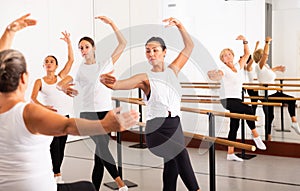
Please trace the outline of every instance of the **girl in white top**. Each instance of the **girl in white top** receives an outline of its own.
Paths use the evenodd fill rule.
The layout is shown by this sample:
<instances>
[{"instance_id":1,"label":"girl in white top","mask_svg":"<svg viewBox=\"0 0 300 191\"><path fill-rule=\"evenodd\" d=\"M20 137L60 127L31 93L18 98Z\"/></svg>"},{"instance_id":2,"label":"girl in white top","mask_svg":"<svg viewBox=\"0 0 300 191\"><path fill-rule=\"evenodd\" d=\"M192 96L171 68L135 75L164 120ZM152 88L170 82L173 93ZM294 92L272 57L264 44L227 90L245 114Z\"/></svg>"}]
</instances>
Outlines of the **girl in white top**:
<instances>
[{"instance_id":1,"label":"girl in white top","mask_svg":"<svg viewBox=\"0 0 300 191\"><path fill-rule=\"evenodd\" d=\"M189 191L193 191L200 190L191 165L188 153L185 147L184 138L181 126L180 117L181 88L177 78L177 75L188 60L194 46L193 42L181 22L174 18L169 18L162 21L169 22L169 26L176 26L179 30L183 39L184 47L175 60L166 68L164 66L164 58L166 54L166 47L164 41L158 37L152 37L145 44L147 61L152 65L151 71L135 75L127 79L117 81L115 77L110 74L105 74L101 75L101 82L113 90L126 90L138 88L142 89L147 98L146 109L147 107L146 140L147 145L151 152L158 156L163 157L164 161L163 178L163 190L176 190L177 178L179 174Z\"/></svg>"},{"instance_id":2,"label":"girl in white top","mask_svg":"<svg viewBox=\"0 0 300 191\"><path fill-rule=\"evenodd\" d=\"M253 111L251 107L243 103L241 98L242 94L243 74L245 65L250 55L248 46L248 42L244 36L240 35L237 38L237 40L242 40L244 47L244 54L236 64L233 63L234 59L234 54L232 50L228 48L222 50L220 54L220 60L225 64L218 70L213 70L208 72L208 77L212 80L221 82L220 96L223 107L233 113L240 113L244 114L253 115ZM267 149L265 145L262 141L257 131L255 126L255 122L247 120L246 122L251 130L253 136L253 140L259 149L263 150ZM236 141L237 133L239 126L239 119L230 118L230 130L228 136L228 140L232 141ZM234 153L234 147L230 146L228 148L227 160L242 161L244 160L238 157Z\"/></svg>"},{"instance_id":3,"label":"girl in white top","mask_svg":"<svg viewBox=\"0 0 300 191\"><path fill-rule=\"evenodd\" d=\"M74 58L72 46L70 38L70 34L66 32L62 32L63 38L60 38L67 43L68 51L68 59L63 69L56 75L55 73L58 66L58 61L56 57L52 55L48 55L44 60L43 66L46 71L46 76L40 79L36 80L32 91L31 98L33 102L42 106L57 113L67 117L71 114L71 110L69 97L62 92L57 90L56 86L59 81L63 78L65 78L71 69L74 61ZM52 158L52 163L54 176L58 183L62 182L61 169L62 162L63 162L65 146L67 139L67 134L66 136L54 137L52 142L50 146L50 150ZM44 102L40 102L37 98L39 93L41 93Z\"/></svg>"},{"instance_id":4,"label":"girl in white top","mask_svg":"<svg viewBox=\"0 0 300 191\"><path fill-rule=\"evenodd\" d=\"M109 111L113 109L112 102L112 90L108 88L98 81L100 74L109 72L113 70L113 66L117 61L126 47L126 40L112 20L104 16L100 16L95 18L97 18L110 25L114 31L118 41L118 46L116 47L108 61L101 61L98 59L105 59L96 57L95 52L96 49L94 40L89 37L80 38L78 46L85 61L79 66L78 72L74 81L75 85L75 89L71 88L70 84L74 79L70 76L69 76L60 82L58 86L69 95L74 96L74 107L79 105L80 117L83 118L94 120L102 119L107 113ZM91 136L96 145L96 151L94 157L94 166L92 176L92 180L97 190L101 189L100 188L104 173L104 166L117 184L119 188L119 191L127 191L128 189L124 182L122 180L117 169L116 163L108 147L110 137L108 135Z\"/></svg>"},{"instance_id":5,"label":"girl in white top","mask_svg":"<svg viewBox=\"0 0 300 191\"><path fill-rule=\"evenodd\" d=\"M255 70L257 74L257 78L259 83L270 84L274 84L275 82L276 75L275 71L285 72L285 66L277 66L272 68L271 69L267 63L269 52L269 45L271 41L271 37L267 37L266 36L264 49L259 49L254 52L253 57L254 61L258 64ZM296 100L272 100L272 102L277 102L285 104L288 104L288 109L291 119L292 123L291 126L295 131L298 134L300 134L300 130L299 125L297 122L296 113ZM268 116L268 121L266 126L268 135L268 140L271 140L271 127L274 117L274 106L267 106L263 107L265 115L267 112ZM285 94L281 91L270 90L269 92L268 90L268 97L291 97L292 99L292 96ZM265 96L265 92L263 91L259 91L260 96Z\"/></svg>"},{"instance_id":6,"label":"girl in white top","mask_svg":"<svg viewBox=\"0 0 300 191\"><path fill-rule=\"evenodd\" d=\"M105 119L100 121L91 121L82 119L66 118L37 104L25 102L24 97L28 84L28 75L24 56L19 51L8 49L0 52L0 132L2 136L0 138L0 190L29 191L65 191L69 189L91 191L95 191L94 186L90 183L85 181L65 185L63 184L56 184L51 167L51 159L49 149L49 145L53 136L60 136L68 134L77 135L92 135L103 134L112 131L120 131L135 124L138 118L138 114L133 111L116 115L113 111L106 115ZM29 25L26 22L28 15L26 15L15 21L12 25L13 31L7 31L7 33L13 33ZM11 45L12 38L7 42ZM23 27L13 27L15 25ZM3 42L1 37L0 42ZM4 49L10 47L6 46Z\"/></svg>"}]
</instances>

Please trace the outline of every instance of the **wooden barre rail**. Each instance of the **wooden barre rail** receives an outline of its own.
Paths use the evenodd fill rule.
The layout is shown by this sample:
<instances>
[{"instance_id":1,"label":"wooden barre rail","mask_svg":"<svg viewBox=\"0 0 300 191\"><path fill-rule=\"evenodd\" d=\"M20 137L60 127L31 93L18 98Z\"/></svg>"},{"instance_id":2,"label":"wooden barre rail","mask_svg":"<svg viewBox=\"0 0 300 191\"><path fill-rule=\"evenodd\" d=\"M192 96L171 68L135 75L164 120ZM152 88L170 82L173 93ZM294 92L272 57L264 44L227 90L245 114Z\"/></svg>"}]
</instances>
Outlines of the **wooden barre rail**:
<instances>
[{"instance_id":1,"label":"wooden barre rail","mask_svg":"<svg viewBox=\"0 0 300 191\"><path fill-rule=\"evenodd\" d=\"M214 86L219 85L221 84L217 82L180 82L181 85L216 85Z\"/></svg>"},{"instance_id":2,"label":"wooden barre rail","mask_svg":"<svg viewBox=\"0 0 300 191\"><path fill-rule=\"evenodd\" d=\"M188 103L220 103L220 100L214 99L189 99L183 98L182 97L181 102Z\"/></svg>"},{"instance_id":3,"label":"wooden barre rail","mask_svg":"<svg viewBox=\"0 0 300 191\"><path fill-rule=\"evenodd\" d=\"M210 110L202 109L191 108L185 107L181 107L181 111L185 111L195 113L203 114L207 114L211 113L215 115L216 116L229 117L231 118L242 119L254 121L258 121L259 119L259 117L258 116L242 114L237 113L223 112Z\"/></svg>"},{"instance_id":4,"label":"wooden barre rail","mask_svg":"<svg viewBox=\"0 0 300 191\"><path fill-rule=\"evenodd\" d=\"M275 83L270 84L258 83L243 83L243 85L248 86L254 86L252 85L257 86L277 86L284 87L282 86L289 87L300 87L300 84L277 84L279 83L273 84Z\"/></svg>"},{"instance_id":5,"label":"wooden barre rail","mask_svg":"<svg viewBox=\"0 0 300 191\"><path fill-rule=\"evenodd\" d=\"M283 91L283 88L275 87L271 87L257 86L243 86L244 89L249 90L247 89L254 90L272 90Z\"/></svg>"},{"instance_id":6,"label":"wooden barre rail","mask_svg":"<svg viewBox=\"0 0 300 191\"><path fill-rule=\"evenodd\" d=\"M232 146L236 148L245 149L243 150L253 151L253 153L256 149L256 147L252 145L248 144L241 143L227 140L219 138L207 136L204 135L187 132L183 132L184 134L184 136L197 139L200 140L208 142L216 143L222 145L228 146ZM143 122L138 122L137 125L144 127L147 125Z\"/></svg>"},{"instance_id":7,"label":"wooden barre rail","mask_svg":"<svg viewBox=\"0 0 300 191\"><path fill-rule=\"evenodd\" d=\"M275 78L275 81L300 81L300 78ZM254 78L254 80L257 80L257 78Z\"/></svg>"},{"instance_id":8,"label":"wooden barre rail","mask_svg":"<svg viewBox=\"0 0 300 191\"><path fill-rule=\"evenodd\" d=\"M212 89L219 89L220 87L221 86L211 85L213 86L205 85L206 86L202 85L200 86L180 86L183 88L197 88Z\"/></svg>"},{"instance_id":9,"label":"wooden barre rail","mask_svg":"<svg viewBox=\"0 0 300 191\"><path fill-rule=\"evenodd\" d=\"M181 96L184 97L200 97L213 98L219 98L219 96L215 95L189 95L185 94Z\"/></svg>"},{"instance_id":10,"label":"wooden barre rail","mask_svg":"<svg viewBox=\"0 0 300 191\"><path fill-rule=\"evenodd\" d=\"M300 100L300 98L296 98L286 97L268 97L268 100ZM263 96L245 96L245 98L256 99L265 99L265 97Z\"/></svg>"},{"instance_id":11,"label":"wooden barre rail","mask_svg":"<svg viewBox=\"0 0 300 191\"><path fill-rule=\"evenodd\" d=\"M251 151L255 151L256 149L257 148L253 145L241 143L227 140L219 138L212 137L199 134L195 134L188 132L184 132L184 135L187 137L195 138L201 140L209 142L211 142L227 146L233 146L233 147L242 149Z\"/></svg>"},{"instance_id":12,"label":"wooden barre rail","mask_svg":"<svg viewBox=\"0 0 300 191\"><path fill-rule=\"evenodd\" d=\"M296 92L300 91L300 89L288 89L284 88L286 89L279 87L271 87L267 86L269 87L261 86L253 86L247 85L249 86L243 86L243 88L249 90L247 89L254 90L270 90L283 91ZM188 88L203 89L220 89L220 86L214 85L203 85L199 86L198 84L198 86L192 85L184 85L180 87L184 88Z\"/></svg>"},{"instance_id":13,"label":"wooden barre rail","mask_svg":"<svg viewBox=\"0 0 300 191\"><path fill-rule=\"evenodd\" d=\"M181 107L181 111L185 111L195 113L203 114L207 114L211 113L217 116L228 117L232 118L249 120L254 121L258 121L259 119L259 117L258 116L242 114L226 112L215 111L211 110L201 109L191 108L185 107ZM129 103L141 105L145 105L146 104L142 101L140 101L135 98L114 97L113 97L112 96L112 100L116 100Z\"/></svg>"},{"instance_id":14,"label":"wooden barre rail","mask_svg":"<svg viewBox=\"0 0 300 191\"><path fill-rule=\"evenodd\" d=\"M183 99L185 98L181 99L181 102L188 103L220 103L220 100L212 99ZM282 106L282 103L272 102L242 102L245 104L257 105L272 106Z\"/></svg>"},{"instance_id":15,"label":"wooden barre rail","mask_svg":"<svg viewBox=\"0 0 300 191\"><path fill-rule=\"evenodd\" d=\"M271 106L282 106L282 103L272 102L242 102L245 104L256 105Z\"/></svg>"}]
</instances>

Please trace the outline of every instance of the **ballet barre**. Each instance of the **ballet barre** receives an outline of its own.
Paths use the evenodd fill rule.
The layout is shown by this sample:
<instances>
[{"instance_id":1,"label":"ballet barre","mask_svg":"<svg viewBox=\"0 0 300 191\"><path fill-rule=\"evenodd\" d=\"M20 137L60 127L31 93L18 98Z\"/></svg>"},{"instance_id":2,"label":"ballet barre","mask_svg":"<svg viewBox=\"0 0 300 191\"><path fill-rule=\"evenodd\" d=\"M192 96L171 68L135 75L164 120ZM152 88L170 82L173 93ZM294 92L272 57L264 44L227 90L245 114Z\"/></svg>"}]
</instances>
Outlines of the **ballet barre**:
<instances>
[{"instance_id":1,"label":"ballet barre","mask_svg":"<svg viewBox=\"0 0 300 191\"><path fill-rule=\"evenodd\" d=\"M300 96L299 98L293 97L294 98L288 97L269 97L268 100L300 100ZM264 99L264 96L245 96L245 98L256 99Z\"/></svg>"},{"instance_id":2,"label":"ballet barre","mask_svg":"<svg viewBox=\"0 0 300 191\"><path fill-rule=\"evenodd\" d=\"M256 147L253 145L231 141L220 138L212 137L199 134L197 134L189 132L183 132L184 136L187 137L194 138L198 140L214 143L215 143L226 146L232 146L237 148L246 150L251 151L256 151ZM138 122L137 125L145 127L146 125L146 123L144 122Z\"/></svg>"},{"instance_id":3,"label":"ballet barre","mask_svg":"<svg viewBox=\"0 0 300 191\"><path fill-rule=\"evenodd\" d=\"M243 83L243 85L248 86L256 85L257 86L278 86L283 87L281 86L292 87L300 87L300 84L284 84L280 83L282 84L274 83L268 83L270 84L266 83Z\"/></svg>"},{"instance_id":4,"label":"ballet barre","mask_svg":"<svg viewBox=\"0 0 300 191\"><path fill-rule=\"evenodd\" d=\"M274 90L284 92L299 92L300 90L300 88L298 89L287 89L293 87L300 87L300 85L300 84L283 84L283 80L287 80L292 81L300 80L300 78L278 78L277 80L281 81L280 82L280 84L276 84L272 83L271 84L257 83L244 83L244 89L261 90L265 90L265 96L249 96L250 99L263 99L267 101L268 103L268 100L300 100L300 98L280 97L268 97L268 90ZM290 131L288 130L284 130L284 122L283 105L281 105L281 129L277 131L288 132ZM268 121L267 116L265 116L265 129L266 129ZM267 141L267 131L265 131L266 133L265 138ZM276 106L278 106L274 104L274 105L271 104L271 106ZM284 87L289 87L287 88L283 88ZM269 87L272 86L274 87Z\"/></svg>"},{"instance_id":5,"label":"ballet barre","mask_svg":"<svg viewBox=\"0 0 300 191\"><path fill-rule=\"evenodd\" d=\"M188 103L220 103L220 100L214 99L191 99L183 98L182 97L181 102ZM251 105L256 105L273 106L282 106L282 103L270 102L243 102L244 104Z\"/></svg>"},{"instance_id":6,"label":"ballet barre","mask_svg":"<svg viewBox=\"0 0 300 191\"><path fill-rule=\"evenodd\" d=\"M282 77L284 78L275 78L275 81L281 81L279 82L288 81L300 81L300 78L286 78ZM254 80L257 80L257 78L254 78Z\"/></svg>"},{"instance_id":7,"label":"ballet barre","mask_svg":"<svg viewBox=\"0 0 300 191\"><path fill-rule=\"evenodd\" d=\"M215 116L230 117L242 119L253 120L258 120L257 116L241 114L238 114L226 112L212 111L214 110L198 109L185 107L181 107L181 111L183 111L201 114L205 114L209 116L209 136L205 136L197 134L195 138L204 139L210 143L209 151L209 155L210 183L210 191L215 191L216 187L215 158L215 144L218 143L229 146L233 146L232 142L226 142L226 140L222 140L215 137ZM111 98L116 101L116 107L120 106L120 102L124 102L133 104L146 105L140 98L133 98L115 97ZM240 148L244 150L255 151L256 147L252 145L248 145L243 143L234 144L235 147ZM118 158L118 162L120 161L119 167L121 166L122 158L121 151L121 147L119 146L120 149L117 149ZM117 139L120 146L121 144L121 133L117 131ZM186 132L183 133L189 137L193 137L196 135ZM139 126L143 125L145 124L139 121ZM122 172L121 168L118 170Z\"/></svg>"}]
</instances>

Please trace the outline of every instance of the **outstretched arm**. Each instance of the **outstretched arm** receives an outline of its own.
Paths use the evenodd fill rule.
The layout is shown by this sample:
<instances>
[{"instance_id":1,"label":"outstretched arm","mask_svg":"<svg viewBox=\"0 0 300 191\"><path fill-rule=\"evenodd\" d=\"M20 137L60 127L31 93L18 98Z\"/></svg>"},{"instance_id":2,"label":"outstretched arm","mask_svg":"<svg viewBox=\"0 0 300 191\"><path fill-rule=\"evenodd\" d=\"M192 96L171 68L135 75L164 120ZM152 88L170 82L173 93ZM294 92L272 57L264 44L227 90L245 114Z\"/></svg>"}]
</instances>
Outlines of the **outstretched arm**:
<instances>
[{"instance_id":1,"label":"outstretched arm","mask_svg":"<svg viewBox=\"0 0 300 191\"><path fill-rule=\"evenodd\" d=\"M191 54L194 47L194 44L190 36L183 25L180 21L176 19L171 17L172 18L164 19L163 22L168 22L170 23L166 26L176 26L179 30L182 37L184 43L184 47L177 57L169 66L175 73L177 75L188 60Z\"/></svg>"},{"instance_id":2,"label":"outstretched arm","mask_svg":"<svg viewBox=\"0 0 300 191\"><path fill-rule=\"evenodd\" d=\"M69 76L67 76L63 79L57 83L56 88L61 91L62 91L66 94L71 97L73 97L77 95L78 95L78 91L75 89L71 87L75 85L71 82L73 82L73 78L72 77L68 75Z\"/></svg>"},{"instance_id":3,"label":"outstretched arm","mask_svg":"<svg viewBox=\"0 0 300 191\"><path fill-rule=\"evenodd\" d=\"M250 55L249 47L248 46L248 42L244 36L243 35L239 35L236 39L237 40L241 40L243 41L244 51L244 55L240 58L239 62L240 68L244 68L244 66L245 66L248 59Z\"/></svg>"},{"instance_id":4,"label":"outstretched arm","mask_svg":"<svg viewBox=\"0 0 300 191\"><path fill-rule=\"evenodd\" d=\"M72 45L70 38L70 33L68 33L65 31L66 32L62 32L62 33L64 37L60 38L61 39L67 43L68 51L68 59L64 67L58 74L59 77L61 78L65 78L68 74L70 71L74 61L74 55Z\"/></svg>"},{"instance_id":5,"label":"outstretched arm","mask_svg":"<svg viewBox=\"0 0 300 191\"><path fill-rule=\"evenodd\" d=\"M113 52L111 56L113 64L117 63L116 62L119 58L123 52L126 46L127 42L126 40L113 21L109 18L105 16L97 16L96 19L100 19L101 20L105 23L110 25L114 31L118 41L118 46L116 48Z\"/></svg>"},{"instance_id":6,"label":"outstretched arm","mask_svg":"<svg viewBox=\"0 0 300 191\"><path fill-rule=\"evenodd\" d=\"M118 108L109 112L108 113L103 120L90 120L74 118L67 118L54 112L52 112L36 104L27 104L24 110L23 116L27 129L33 134L40 134L54 136L59 136L68 134L75 135L85 136L90 135L94 135L105 134L114 131L122 131L134 125L137 121L140 115L134 110L127 112L119 114L120 108Z\"/></svg>"},{"instance_id":7,"label":"outstretched arm","mask_svg":"<svg viewBox=\"0 0 300 191\"><path fill-rule=\"evenodd\" d=\"M285 68L286 70L285 66L281 65L279 66L274 67L273 66L272 71L276 72L275 71L285 72Z\"/></svg>"},{"instance_id":8,"label":"outstretched arm","mask_svg":"<svg viewBox=\"0 0 300 191\"><path fill-rule=\"evenodd\" d=\"M118 80L113 76L111 74L112 72L109 73L100 75L100 82L104 84L107 87L114 90L129 90L133 89L138 88L142 89L146 94L149 93L150 89L150 85L146 73L143 73L135 75L127 79L122 80Z\"/></svg>"},{"instance_id":9,"label":"outstretched arm","mask_svg":"<svg viewBox=\"0 0 300 191\"><path fill-rule=\"evenodd\" d=\"M259 60L259 65L260 69L262 69L266 63L268 59L269 51L269 45L272 40L271 37L267 36L269 37L266 37L265 42L265 44L262 57L260 61Z\"/></svg>"},{"instance_id":10,"label":"outstretched arm","mask_svg":"<svg viewBox=\"0 0 300 191\"><path fill-rule=\"evenodd\" d=\"M16 32L28 26L36 25L36 20L26 18L30 16L30 14L27 14L17 19L8 25L0 39L0 51L7 49L9 49L11 46Z\"/></svg>"}]
</instances>

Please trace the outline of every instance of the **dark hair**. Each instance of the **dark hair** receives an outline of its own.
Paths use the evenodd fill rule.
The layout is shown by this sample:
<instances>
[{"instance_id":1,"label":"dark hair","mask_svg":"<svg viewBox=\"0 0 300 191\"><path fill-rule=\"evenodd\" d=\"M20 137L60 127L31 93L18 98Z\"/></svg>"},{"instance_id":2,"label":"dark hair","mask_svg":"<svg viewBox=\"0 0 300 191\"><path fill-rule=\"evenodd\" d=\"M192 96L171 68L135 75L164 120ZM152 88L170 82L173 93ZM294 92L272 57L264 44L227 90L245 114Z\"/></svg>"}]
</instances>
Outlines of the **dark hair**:
<instances>
[{"instance_id":1,"label":"dark hair","mask_svg":"<svg viewBox=\"0 0 300 191\"><path fill-rule=\"evenodd\" d=\"M89 37L85 36L86 37L82 37L79 41L78 46L80 43L80 42L84 40L89 42L94 48L95 46L95 44L93 39Z\"/></svg>"},{"instance_id":2,"label":"dark hair","mask_svg":"<svg viewBox=\"0 0 300 191\"><path fill-rule=\"evenodd\" d=\"M56 61L56 65L58 65L58 61L56 57L52 55L48 55L48 56L45 57L48 58L46 57L51 57Z\"/></svg>"},{"instance_id":3,"label":"dark hair","mask_svg":"<svg viewBox=\"0 0 300 191\"><path fill-rule=\"evenodd\" d=\"M24 57L22 53L16 50L10 49L8 49L0 52L0 92L5 93L7 93L15 91L19 85L19 81L20 77L22 74L27 72L26 67L26 62Z\"/></svg>"},{"instance_id":4,"label":"dark hair","mask_svg":"<svg viewBox=\"0 0 300 191\"><path fill-rule=\"evenodd\" d=\"M154 41L159 43L162 48L163 52L166 48L166 47L165 43L163 39L159 37L152 37L146 42L145 46L146 45L149 43Z\"/></svg>"}]
</instances>

